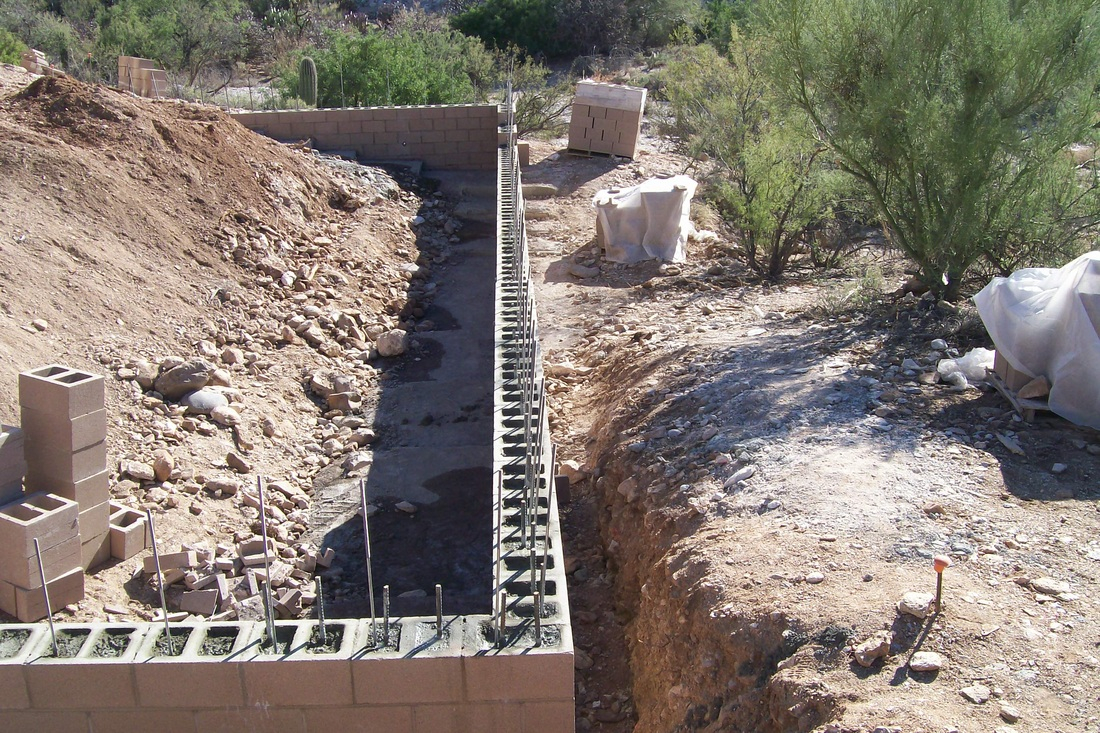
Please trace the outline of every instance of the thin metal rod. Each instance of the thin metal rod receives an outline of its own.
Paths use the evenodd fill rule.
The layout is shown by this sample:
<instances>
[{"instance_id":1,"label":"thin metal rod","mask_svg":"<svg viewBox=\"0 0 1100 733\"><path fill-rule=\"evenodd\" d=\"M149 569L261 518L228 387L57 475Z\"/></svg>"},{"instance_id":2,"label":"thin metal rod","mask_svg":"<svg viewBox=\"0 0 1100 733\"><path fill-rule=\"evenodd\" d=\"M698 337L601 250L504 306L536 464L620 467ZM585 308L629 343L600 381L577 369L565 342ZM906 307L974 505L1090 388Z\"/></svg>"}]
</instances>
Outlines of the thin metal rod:
<instances>
[{"instance_id":1,"label":"thin metal rod","mask_svg":"<svg viewBox=\"0 0 1100 733\"><path fill-rule=\"evenodd\" d=\"M539 604L538 612L541 613L543 609L541 605L545 603L546 587L546 574L548 559L549 532L547 531L544 543L543 552L540 570L539 585L539 595L542 600L542 604Z\"/></svg>"},{"instance_id":2,"label":"thin metal rod","mask_svg":"<svg viewBox=\"0 0 1100 733\"><path fill-rule=\"evenodd\" d=\"M533 593L536 589L536 555L537 555L535 547L533 543L530 548L529 555L530 585L531 590Z\"/></svg>"},{"instance_id":3,"label":"thin metal rod","mask_svg":"<svg viewBox=\"0 0 1100 733\"><path fill-rule=\"evenodd\" d=\"M175 652L174 645L171 635L170 627L164 589L164 577L162 573L156 536L153 517L151 509L146 508L146 516L149 533L153 551L159 596L165 628L165 635L168 645L170 654L174 656Z\"/></svg>"},{"instance_id":4,"label":"thin metal rod","mask_svg":"<svg viewBox=\"0 0 1100 733\"><path fill-rule=\"evenodd\" d=\"M521 500L520 515L521 519L520 523L521 537L521 549L527 549L527 522L528 518L527 503L526 499Z\"/></svg>"},{"instance_id":5,"label":"thin metal rod","mask_svg":"<svg viewBox=\"0 0 1100 733\"><path fill-rule=\"evenodd\" d=\"M498 609L496 605L497 597L497 592L500 586L502 546L503 542L503 530L502 519L504 499L503 470L498 470L496 483L497 495L497 505L495 529L495 558L492 595L494 620Z\"/></svg>"},{"instance_id":6,"label":"thin metal rod","mask_svg":"<svg viewBox=\"0 0 1100 733\"><path fill-rule=\"evenodd\" d=\"M437 638L442 638L443 624L442 597L442 588L441 584L436 584L435 587L436 613L437 624L436 633Z\"/></svg>"},{"instance_id":7,"label":"thin metal rod","mask_svg":"<svg viewBox=\"0 0 1100 733\"><path fill-rule=\"evenodd\" d=\"M322 585L322 577L319 575L315 577L316 600L318 611L318 638L321 645L327 644L327 631L325 625L323 592Z\"/></svg>"},{"instance_id":8,"label":"thin metal rod","mask_svg":"<svg viewBox=\"0 0 1100 733\"><path fill-rule=\"evenodd\" d=\"M501 610L499 618L498 646L502 647L506 645L507 631L507 597L506 593L502 591L499 595L499 601Z\"/></svg>"},{"instance_id":9,"label":"thin metal rod","mask_svg":"<svg viewBox=\"0 0 1100 733\"><path fill-rule=\"evenodd\" d=\"M363 518L364 538L368 591L371 619L371 632L372 644L375 644L376 630L376 620L371 551L368 517L368 508L366 484L365 479L360 479L361 506Z\"/></svg>"},{"instance_id":10,"label":"thin metal rod","mask_svg":"<svg viewBox=\"0 0 1100 733\"><path fill-rule=\"evenodd\" d=\"M390 589L388 584L383 586L383 647L388 646L390 623Z\"/></svg>"},{"instance_id":11,"label":"thin metal rod","mask_svg":"<svg viewBox=\"0 0 1100 733\"><path fill-rule=\"evenodd\" d=\"M265 580L264 586L265 616L266 625L269 642L273 650L277 648L277 643L274 618L274 610L271 593L271 579L270 570L269 547L266 524L266 507L262 476L257 476L257 486L259 498L259 503L261 534L263 545Z\"/></svg>"},{"instance_id":12,"label":"thin metal rod","mask_svg":"<svg viewBox=\"0 0 1100 733\"><path fill-rule=\"evenodd\" d=\"M542 607L540 594L537 592L534 593L534 615L535 637L534 646L539 648L542 644L541 633L541 609Z\"/></svg>"},{"instance_id":13,"label":"thin metal rod","mask_svg":"<svg viewBox=\"0 0 1100 733\"><path fill-rule=\"evenodd\" d=\"M52 609L48 590L46 577L38 538L36 536L33 540L41 581L46 611L51 637L54 657L60 657L59 650L52 614Z\"/></svg>"}]
</instances>

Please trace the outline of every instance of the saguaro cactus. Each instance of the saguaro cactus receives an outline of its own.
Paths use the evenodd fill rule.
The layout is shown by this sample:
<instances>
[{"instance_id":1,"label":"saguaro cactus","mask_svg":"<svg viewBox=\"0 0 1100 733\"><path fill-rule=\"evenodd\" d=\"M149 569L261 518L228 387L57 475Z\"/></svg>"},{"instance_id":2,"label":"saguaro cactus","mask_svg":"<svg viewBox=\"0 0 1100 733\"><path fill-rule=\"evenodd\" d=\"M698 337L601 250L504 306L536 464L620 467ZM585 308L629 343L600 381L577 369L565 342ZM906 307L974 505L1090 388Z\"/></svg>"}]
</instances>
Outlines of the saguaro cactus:
<instances>
[{"instance_id":1,"label":"saguaro cactus","mask_svg":"<svg viewBox=\"0 0 1100 733\"><path fill-rule=\"evenodd\" d=\"M300 98L308 105L313 106L317 104L318 86L316 65L313 59L309 57L303 57L300 62L299 67L299 76L298 93Z\"/></svg>"}]
</instances>

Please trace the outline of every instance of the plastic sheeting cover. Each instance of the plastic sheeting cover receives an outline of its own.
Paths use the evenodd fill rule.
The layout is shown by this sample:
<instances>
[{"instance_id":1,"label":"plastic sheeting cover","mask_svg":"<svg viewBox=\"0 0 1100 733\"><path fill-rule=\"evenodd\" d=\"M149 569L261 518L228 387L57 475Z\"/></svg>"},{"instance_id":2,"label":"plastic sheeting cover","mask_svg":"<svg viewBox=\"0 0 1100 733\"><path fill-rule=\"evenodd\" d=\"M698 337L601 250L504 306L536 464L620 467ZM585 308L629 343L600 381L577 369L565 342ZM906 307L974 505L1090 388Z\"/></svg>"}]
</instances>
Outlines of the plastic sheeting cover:
<instances>
[{"instance_id":1,"label":"plastic sheeting cover","mask_svg":"<svg viewBox=\"0 0 1100 733\"><path fill-rule=\"evenodd\" d=\"M649 259L658 259L677 263L686 261L686 244L694 229L689 217L691 200L697 187L696 182L688 176L678 175L669 177L650 179L632 188L600 190L594 198L593 204L597 210L597 236L604 249L606 259L613 262L629 264Z\"/></svg>"},{"instance_id":2,"label":"plastic sheeting cover","mask_svg":"<svg viewBox=\"0 0 1100 733\"><path fill-rule=\"evenodd\" d=\"M1100 429L1100 391L1096 388L1100 377L1100 252L1094 251L1081 256L1061 268L1031 268L1019 270L1007 278L994 278L974 299L981 317L999 352L1015 367L1033 377L1045 375L1052 384L1048 400L1052 411L1074 423Z\"/></svg>"}]
</instances>

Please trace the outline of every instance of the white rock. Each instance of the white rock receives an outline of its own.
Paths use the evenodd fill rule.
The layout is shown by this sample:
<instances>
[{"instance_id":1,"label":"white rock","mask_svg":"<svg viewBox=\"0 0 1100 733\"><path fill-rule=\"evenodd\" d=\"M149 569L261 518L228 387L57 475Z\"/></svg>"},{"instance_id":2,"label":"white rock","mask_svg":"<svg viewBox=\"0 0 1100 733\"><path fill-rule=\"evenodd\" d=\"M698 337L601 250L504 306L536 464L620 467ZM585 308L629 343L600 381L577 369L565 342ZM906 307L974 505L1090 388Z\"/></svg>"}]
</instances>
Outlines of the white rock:
<instances>
[{"instance_id":1,"label":"white rock","mask_svg":"<svg viewBox=\"0 0 1100 733\"><path fill-rule=\"evenodd\" d=\"M582 468L578 461L568 460L562 462L559 466L559 470L560 474L568 478L570 485L573 485L583 480L587 477L587 473Z\"/></svg>"},{"instance_id":2,"label":"white rock","mask_svg":"<svg viewBox=\"0 0 1100 733\"><path fill-rule=\"evenodd\" d=\"M407 332L401 329L395 329L382 334L377 338L376 345L380 356L385 357L392 357L401 355L405 353L407 349Z\"/></svg>"},{"instance_id":3,"label":"white rock","mask_svg":"<svg viewBox=\"0 0 1100 733\"><path fill-rule=\"evenodd\" d=\"M931 341L930 346L932 350L939 351L946 351L949 345L942 339L935 339Z\"/></svg>"},{"instance_id":4,"label":"white rock","mask_svg":"<svg viewBox=\"0 0 1100 733\"><path fill-rule=\"evenodd\" d=\"M418 511L418 507L410 502L404 500L395 504L395 509L407 514L414 514Z\"/></svg>"},{"instance_id":5,"label":"white rock","mask_svg":"<svg viewBox=\"0 0 1100 733\"><path fill-rule=\"evenodd\" d=\"M617 488L618 493L625 497L628 502L636 500L639 494L639 488L637 482L633 477L629 477L620 483Z\"/></svg>"},{"instance_id":6,"label":"white rock","mask_svg":"<svg viewBox=\"0 0 1100 733\"><path fill-rule=\"evenodd\" d=\"M897 605L897 609L900 613L910 615L923 620L931 612L935 598L932 593L920 592L907 592L902 598Z\"/></svg>"},{"instance_id":7,"label":"white rock","mask_svg":"<svg viewBox=\"0 0 1100 733\"><path fill-rule=\"evenodd\" d=\"M916 672L931 672L940 670L945 665L945 660L943 656L935 652L920 651L914 654L910 660L909 665L910 669Z\"/></svg>"},{"instance_id":8,"label":"white rock","mask_svg":"<svg viewBox=\"0 0 1100 733\"><path fill-rule=\"evenodd\" d=\"M812 572L807 575L805 579L807 583L814 584L818 584L822 583L825 579L825 575L820 572Z\"/></svg>"},{"instance_id":9,"label":"white rock","mask_svg":"<svg viewBox=\"0 0 1100 733\"><path fill-rule=\"evenodd\" d=\"M1051 469L1052 473L1056 474L1060 474L1065 472L1068 468L1067 464L1061 463L1054 463Z\"/></svg>"},{"instance_id":10,"label":"white rock","mask_svg":"<svg viewBox=\"0 0 1100 733\"><path fill-rule=\"evenodd\" d=\"M991 697L991 690L984 685L979 684L975 684L959 690L960 694L969 701L975 704L985 704Z\"/></svg>"},{"instance_id":11,"label":"white rock","mask_svg":"<svg viewBox=\"0 0 1100 733\"><path fill-rule=\"evenodd\" d=\"M880 631L862 643L853 648L853 656L856 662L864 667L871 667L877 659L889 656L891 641L891 634L886 631Z\"/></svg>"},{"instance_id":12,"label":"white rock","mask_svg":"<svg viewBox=\"0 0 1100 733\"><path fill-rule=\"evenodd\" d=\"M1032 580L1030 584L1033 590L1046 595L1055 596L1070 592L1070 586L1068 582L1060 581L1048 576L1044 576L1037 579Z\"/></svg>"},{"instance_id":13,"label":"white rock","mask_svg":"<svg viewBox=\"0 0 1100 733\"><path fill-rule=\"evenodd\" d=\"M743 482L754 475L756 470L754 466L748 465L739 469L722 484L725 489L731 489Z\"/></svg>"},{"instance_id":14,"label":"white rock","mask_svg":"<svg viewBox=\"0 0 1100 733\"><path fill-rule=\"evenodd\" d=\"M238 426L241 422L241 417L233 408L226 406L214 408L210 413L211 420L223 426L229 427Z\"/></svg>"},{"instance_id":15,"label":"white rock","mask_svg":"<svg viewBox=\"0 0 1100 733\"><path fill-rule=\"evenodd\" d=\"M203 388L185 395L180 400L180 404L187 408L190 412L202 414L208 414L217 407L228 407L229 401L223 393L209 388Z\"/></svg>"},{"instance_id":16,"label":"white rock","mask_svg":"<svg viewBox=\"0 0 1100 733\"><path fill-rule=\"evenodd\" d=\"M120 461L119 470L120 474L131 478L138 481L151 481L155 480L155 472L153 467L145 463L129 460Z\"/></svg>"}]
</instances>

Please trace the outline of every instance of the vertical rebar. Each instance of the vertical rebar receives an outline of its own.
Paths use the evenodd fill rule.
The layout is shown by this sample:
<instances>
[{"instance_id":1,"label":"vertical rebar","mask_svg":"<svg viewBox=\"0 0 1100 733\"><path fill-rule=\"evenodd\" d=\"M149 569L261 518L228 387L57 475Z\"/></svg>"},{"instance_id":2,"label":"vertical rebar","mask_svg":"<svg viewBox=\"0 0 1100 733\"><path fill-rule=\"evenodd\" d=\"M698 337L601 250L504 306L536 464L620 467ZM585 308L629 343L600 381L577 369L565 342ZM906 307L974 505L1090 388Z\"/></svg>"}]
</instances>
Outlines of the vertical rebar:
<instances>
[{"instance_id":1,"label":"vertical rebar","mask_svg":"<svg viewBox=\"0 0 1100 733\"><path fill-rule=\"evenodd\" d=\"M389 584L383 585L383 647L388 646L390 622L390 603Z\"/></svg>"},{"instance_id":2,"label":"vertical rebar","mask_svg":"<svg viewBox=\"0 0 1100 733\"><path fill-rule=\"evenodd\" d=\"M264 585L265 619L268 637L273 650L277 648L274 618L274 609L271 594L271 582L268 538L266 526L266 507L262 476L257 476L257 487L259 498L259 505L261 532L263 547L265 581Z\"/></svg>"},{"instance_id":3,"label":"vertical rebar","mask_svg":"<svg viewBox=\"0 0 1100 733\"><path fill-rule=\"evenodd\" d=\"M499 603L501 611L499 617L499 629L497 641L499 647L505 647L507 635L507 597L506 593L502 591L499 595Z\"/></svg>"},{"instance_id":4,"label":"vertical rebar","mask_svg":"<svg viewBox=\"0 0 1100 733\"><path fill-rule=\"evenodd\" d=\"M534 646L539 648L542 644L541 633L541 600L539 592L534 592L534 607L533 611L534 615L534 621L535 635Z\"/></svg>"},{"instance_id":5,"label":"vertical rebar","mask_svg":"<svg viewBox=\"0 0 1100 733\"><path fill-rule=\"evenodd\" d=\"M59 649L52 614L52 609L48 590L46 577L38 537L33 539L42 587L47 617L49 625L54 656L59 657Z\"/></svg>"},{"instance_id":6,"label":"vertical rebar","mask_svg":"<svg viewBox=\"0 0 1100 733\"><path fill-rule=\"evenodd\" d=\"M536 589L536 557L537 555L535 547L533 543L530 548L529 555L530 586L530 588L533 593Z\"/></svg>"},{"instance_id":7,"label":"vertical rebar","mask_svg":"<svg viewBox=\"0 0 1100 733\"><path fill-rule=\"evenodd\" d=\"M503 528L502 521L504 498L503 471L498 469L496 482L497 494L496 521L494 530L495 540L495 561L493 575L493 587L492 591L494 620L498 609L496 608L497 592L500 586L502 549L503 539Z\"/></svg>"},{"instance_id":8,"label":"vertical rebar","mask_svg":"<svg viewBox=\"0 0 1100 733\"><path fill-rule=\"evenodd\" d=\"M539 587L539 595L544 605L546 592L546 574L548 559L549 532L547 530L544 546L540 570ZM539 604L538 612L542 613L542 605Z\"/></svg>"},{"instance_id":9,"label":"vertical rebar","mask_svg":"<svg viewBox=\"0 0 1100 733\"><path fill-rule=\"evenodd\" d=\"M442 638L443 624L442 597L442 588L441 584L436 584L435 587L436 613L437 626L436 631L437 638Z\"/></svg>"},{"instance_id":10,"label":"vertical rebar","mask_svg":"<svg viewBox=\"0 0 1100 733\"><path fill-rule=\"evenodd\" d=\"M174 645L171 634L166 601L164 591L164 578L161 568L153 518L151 509L147 508L146 512L150 541L152 546L156 573L159 596L165 628L165 635L168 645L170 654L174 655Z\"/></svg>"},{"instance_id":11,"label":"vertical rebar","mask_svg":"<svg viewBox=\"0 0 1100 733\"><path fill-rule=\"evenodd\" d=\"M361 506L363 518L364 538L368 591L371 619L371 631L372 645L375 641L376 635L376 617L373 584L373 578L369 528L366 483L364 479L360 479Z\"/></svg>"},{"instance_id":12,"label":"vertical rebar","mask_svg":"<svg viewBox=\"0 0 1100 733\"><path fill-rule=\"evenodd\" d=\"M325 626L323 590L322 589L322 579L319 575L315 577L316 601L318 612L318 640L321 645L327 644L327 631Z\"/></svg>"},{"instance_id":13,"label":"vertical rebar","mask_svg":"<svg viewBox=\"0 0 1100 733\"><path fill-rule=\"evenodd\" d=\"M527 549L527 522L528 518L527 503L526 499L520 501L520 523L521 549Z\"/></svg>"}]
</instances>

